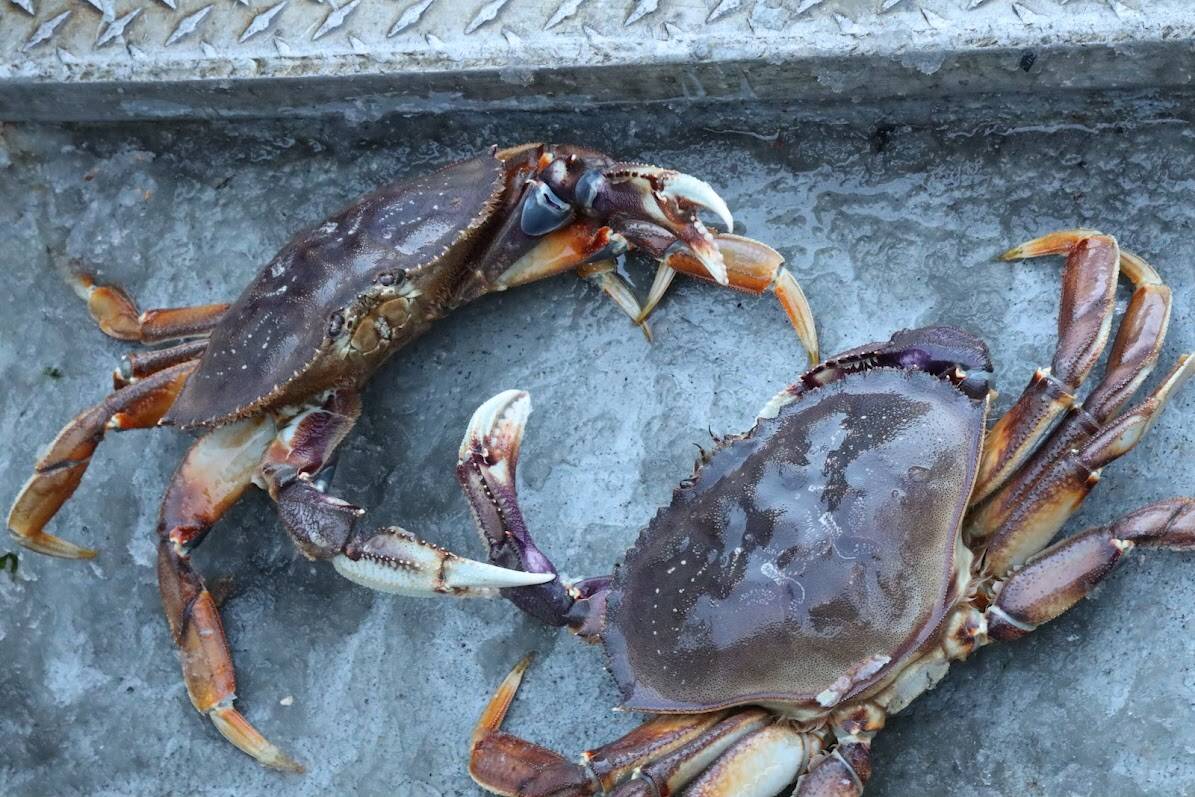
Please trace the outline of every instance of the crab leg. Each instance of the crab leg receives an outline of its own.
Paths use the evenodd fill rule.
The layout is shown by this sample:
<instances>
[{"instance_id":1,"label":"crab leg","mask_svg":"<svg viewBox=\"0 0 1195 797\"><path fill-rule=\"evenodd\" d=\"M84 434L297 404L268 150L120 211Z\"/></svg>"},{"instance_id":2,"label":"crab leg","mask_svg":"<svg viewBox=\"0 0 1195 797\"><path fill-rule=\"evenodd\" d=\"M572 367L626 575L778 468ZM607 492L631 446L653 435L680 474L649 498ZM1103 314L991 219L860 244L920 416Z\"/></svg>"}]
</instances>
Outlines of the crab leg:
<instances>
[{"instance_id":1,"label":"crab leg","mask_svg":"<svg viewBox=\"0 0 1195 797\"><path fill-rule=\"evenodd\" d=\"M190 562L189 550L199 543L210 528L249 486L258 460L274 434L273 423L266 418L258 417L213 430L194 444L176 472L164 496L158 528L159 539L157 572L163 605L174 641L179 649L184 678L191 702L232 744L268 767L301 773L302 767L265 739L233 706L236 688L234 667L215 601Z\"/></svg>"},{"instance_id":2,"label":"crab leg","mask_svg":"<svg viewBox=\"0 0 1195 797\"><path fill-rule=\"evenodd\" d=\"M812 365L821 360L813 315L807 299L795 277L783 265L783 258L772 248L752 239L732 234L722 234L715 239L726 267L729 287L757 296L770 292L775 295L794 329ZM637 322L645 322L669 288L677 272L709 281L713 281L700 262L665 230L641 223L628 226L625 232L627 238L637 247L654 255L660 262L647 299Z\"/></svg>"},{"instance_id":3,"label":"crab leg","mask_svg":"<svg viewBox=\"0 0 1195 797\"><path fill-rule=\"evenodd\" d=\"M1065 612L1093 590L1135 546L1162 548L1179 551L1195 551L1195 498L1179 497L1156 502L1133 512L1105 526L1092 528L1076 534L1040 552L1007 579L999 589L994 605L987 610L988 636L995 640L1011 640L1022 636Z\"/></svg>"},{"instance_id":4,"label":"crab leg","mask_svg":"<svg viewBox=\"0 0 1195 797\"><path fill-rule=\"evenodd\" d=\"M1031 454L995 491L987 490L989 495L974 515L968 533L972 542L981 541L991 536L1034 488L1048 477L1059 461L1081 447L1117 413L1139 388L1155 367L1167 330L1171 304L1170 291L1147 264L1127 252L1121 252L1122 267L1138 285L1131 299L1110 354L1104 376L1082 404L1074 404L1063 419Z\"/></svg>"},{"instance_id":5,"label":"crab leg","mask_svg":"<svg viewBox=\"0 0 1195 797\"><path fill-rule=\"evenodd\" d=\"M771 797L777 794L804 770L812 755L821 749L820 739L813 734L801 733L788 724L778 723L766 727L742 739L721 756L685 789L685 797Z\"/></svg>"},{"instance_id":6,"label":"crab leg","mask_svg":"<svg viewBox=\"0 0 1195 797\"><path fill-rule=\"evenodd\" d=\"M769 797L793 781L822 743L817 735L798 732L786 723L775 723L764 709L655 717L609 745L583 753L580 765L569 762L559 754L502 731L501 726L529 662L529 657L522 660L501 684L476 725L471 746L469 773L480 786L496 794L524 797L580 797L602 793L620 797L676 794L681 792L698 797Z\"/></svg>"},{"instance_id":7,"label":"crab leg","mask_svg":"<svg viewBox=\"0 0 1195 797\"><path fill-rule=\"evenodd\" d=\"M667 230L649 223L626 221L610 226L596 226L592 221L582 221L550 233L495 280L494 290L503 290L573 270L581 276L594 278L637 325L643 326L678 272L715 282L702 262L676 237ZM757 296L770 291L776 295L812 362L818 361L818 345L812 312L798 282L783 265L783 259L775 250L755 240L731 234L719 234L712 238L725 268L728 286ZM661 262L646 303L641 307L627 288L611 271L610 259L633 249L638 249Z\"/></svg>"},{"instance_id":8,"label":"crab leg","mask_svg":"<svg viewBox=\"0 0 1195 797\"><path fill-rule=\"evenodd\" d=\"M630 288L617 274L615 260L605 260L577 267L577 275L597 285L628 317L635 325L639 326L648 342L652 342L652 333L641 306Z\"/></svg>"},{"instance_id":9,"label":"crab leg","mask_svg":"<svg viewBox=\"0 0 1195 797\"><path fill-rule=\"evenodd\" d=\"M870 743L857 741L838 745L823 757L816 761L800 779L792 797L860 797L870 774Z\"/></svg>"},{"instance_id":10,"label":"crab leg","mask_svg":"<svg viewBox=\"0 0 1195 797\"><path fill-rule=\"evenodd\" d=\"M496 794L523 797L563 793L577 796L597 794L602 788L595 775L582 766L570 763L557 753L502 731L501 726L531 659L529 655L522 659L500 685L479 719L472 736L469 769L471 777L482 787Z\"/></svg>"},{"instance_id":11,"label":"crab leg","mask_svg":"<svg viewBox=\"0 0 1195 797\"><path fill-rule=\"evenodd\" d=\"M279 515L300 551L310 559L331 559L336 570L345 578L376 590L419 597L447 594L468 597L492 597L499 588L538 584L554 576L521 572L463 558L418 539L400 527L386 527L365 540L353 535L353 526L364 510L323 492L325 485L320 475L331 460L335 449L351 429L360 412L360 397L354 390L334 390L320 405L304 410L287 423L264 452L254 477L277 504Z\"/></svg>"},{"instance_id":12,"label":"crab leg","mask_svg":"<svg viewBox=\"0 0 1195 797\"><path fill-rule=\"evenodd\" d=\"M1082 446L1123 407L1154 369L1166 334L1171 308L1171 293L1149 265L1130 253L1121 252L1122 268L1138 286L1131 299L1113 345L1103 377L1083 403L1072 406L1065 417L1026 461L993 492L975 515L969 533L973 542L988 538L1007 517L1009 511L1021 502L1026 491L1043 480L1058 461Z\"/></svg>"},{"instance_id":13,"label":"crab leg","mask_svg":"<svg viewBox=\"0 0 1195 797\"><path fill-rule=\"evenodd\" d=\"M93 277L85 273L75 273L70 281L76 293L87 302L89 311L101 330L109 336L120 340L150 343L205 335L218 324L229 305L224 303L174 308L153 309L139 312L134 301L119 287L97 285Z\"/></svg>"},{"instance_id":14,"label":"crab leg","mask_svg":"<svg viewBox=\"0 0 1195 797\"><path fill-rule=\"evenodd\" d=\"M519 505L515 482L518 456L523 432L530 409L530 396L522 391L508 390L493 397L475 411L461 445L457 469L457 475L492 563L546 576L542 584L504 592L504 596L522 610L551 626L567 626L584 637L590 635L593 625L586 622L592 612L599 612L604 605L606 578L597 578L569 586L557 579L554 564L535 544L525 523Z\"/></svg>"},{"instance_id":15,"label":"crab leg","mask_svg":"<svg viewBox=\"0 0 1195 797\"><path fill-rule=\"evenodd\" d=\"M63 558L93 558L95 550L82 548L44 531L45 526L77 488L94 452L107 431L153 427L167 411L196 365L194 360L174 365L111 394L100 403L82 412L63 428L35 465L34 473L21 489L8 515L7 524L18 542L35 551Z\"/></svg>"},{"instance_id":16,"label":"crab leg","mask_svg":"<svg viewBox=\"0 0 1195 797\"><path fill-rule=\"evenodd\" d=\"M1101 469L1130 451L1153 424L1173 393L1195 374L1195 354L1182 355L1166 378L1147 399L1107 424L1082 445L1059 457L1038 481L1017 485L1020 489L1010 495L1001 494L978 511L973 522L978 529L995 528L986 545L985 566L990 573L1000 575L1019 565L1049 542L1098 481Z\"/></svg>"},{"instance_id":17,"label":"crab leg","mask_svg":"<svg viewBox=\"0 0 1195 797\"><path fill-rule=\"evenodd\" d=\"M1037 370L1017 402L993 427L988 434L973 501L978 503L1003 483L1030 454L1060 415L1076 403L1075 394L1102 353L1111 329L1117 278L1120 266L1120 251L1115 238L1088 230L1068 230L1050 234L1010 250L1001 256L1007 260L1066 253L1058 325L1058 342L1050 369Z\"/></svg>"},{"instance_id":18,"label":"crab leg","mask_svg":"<svg viewBox=\"0 0 1195 797\"><path fill-rule=\"evenodd\" d=\"M113 388L118 390L174 365L190 360L198 359L208 347L208 339L202 338L164 348L132 353L122 356L120 366L113 371Z\"/></svg>"}]
</instances>

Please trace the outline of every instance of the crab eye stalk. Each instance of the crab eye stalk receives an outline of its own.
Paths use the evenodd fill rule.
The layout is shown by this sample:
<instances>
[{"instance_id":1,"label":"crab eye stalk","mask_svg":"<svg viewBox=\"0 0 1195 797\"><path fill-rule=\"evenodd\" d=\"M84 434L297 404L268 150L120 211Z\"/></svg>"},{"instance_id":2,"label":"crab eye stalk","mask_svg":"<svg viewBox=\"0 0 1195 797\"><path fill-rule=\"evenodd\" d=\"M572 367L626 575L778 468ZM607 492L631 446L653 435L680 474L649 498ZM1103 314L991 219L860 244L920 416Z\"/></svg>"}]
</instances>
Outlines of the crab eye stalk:
<instances>
[{"instance_id":1,"label":"crab eye stalk","mask_svg":"<svg viewBox=\"0 0 1195 797\"><path fill-rule=\"evenodd\" d=\"M336 312L331 315L327 330L328 337L336 337L343 330L345 322L344 315L340 312Z\"/></svg>"},{"instance_id":2,"label":"crab eye stalk","mask_svg":"<svg viewBox=\"0 0 1195 797\"><path fill-rule=\"evenodd\" d=\"M406 273L404 269L399 269L393 272L382 272L376 279L379 284L387 287L401 285L406 279Z\"/></svg>"},{"instance_id":3,"label":"crab eye stalk","mask_svg":"<svg viewBox=\"0 0 1195 797\"><path fill-rule=\"evenodd\" d=\"M534 237L543 236L562 227L572 220L574 212L571 206L560 198L546 183L539 180L533 180L528 195L523 202L519 226L526 235Z\"/></svg>"}]
</instances>

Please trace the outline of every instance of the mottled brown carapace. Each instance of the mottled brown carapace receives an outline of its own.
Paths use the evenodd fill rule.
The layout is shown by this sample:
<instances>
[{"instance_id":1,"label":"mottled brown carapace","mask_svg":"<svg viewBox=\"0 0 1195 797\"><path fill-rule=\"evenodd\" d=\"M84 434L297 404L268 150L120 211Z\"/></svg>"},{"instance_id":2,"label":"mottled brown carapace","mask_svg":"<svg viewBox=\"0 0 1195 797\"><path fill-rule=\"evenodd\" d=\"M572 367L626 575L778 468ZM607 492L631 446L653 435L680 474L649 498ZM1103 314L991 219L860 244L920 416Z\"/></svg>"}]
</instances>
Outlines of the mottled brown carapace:
<instances>
[{"instance_id":1,"label":"mottled brown carapace","mask_svg":"<svg viewBox=\"0 0 1195 797\"><path fill-rule=\"evenodd\" d=\"M421 320L373 355L378 365L389 352L422 332L443 307L445 293L456 286L442 283L453 277L472 252L468 243L482 223L502 221L491 212L506 187L503 163L487 153L442 170L386 185L323 222L295 236L243 291L210 336L206 354L168 414L167 422L183 426L215 423L256 410L263 402L287 402L286 391L306 394L333 386L344 375L344 353L337 350L338 334L329 334L333 313L351 314L359 299L370 294L427 305L423 312L407 310L404 317ZM381 276L399 274L411 285L381 285ZM326 369L329 384L305 384L322 378ZM330 359L330 368L319 369L320 358ZM456 262L446 269L443 257L451 256ZM296 390L288 382L306 376ZM365 379L373 369L364 368L360 376Z\"/></svg>"},{"instance_id":2,"label":"mottled brown carapace","mask_svg":"<svg viewBox=\"0 0 1195 797\"><path fill-rule=\"evenodd\" d=\"M757 702L813 702L842 674L854 673L855 688L872 681L929 633L949 606L954 545L974 481L987 401L968 397L947 381L922 372L883 368L858 373L800 396L746 436L717 451L690 486L679 489L628 554L614 583L604 637L628 709L694 711Z\"/></svg>"}]
</instances>

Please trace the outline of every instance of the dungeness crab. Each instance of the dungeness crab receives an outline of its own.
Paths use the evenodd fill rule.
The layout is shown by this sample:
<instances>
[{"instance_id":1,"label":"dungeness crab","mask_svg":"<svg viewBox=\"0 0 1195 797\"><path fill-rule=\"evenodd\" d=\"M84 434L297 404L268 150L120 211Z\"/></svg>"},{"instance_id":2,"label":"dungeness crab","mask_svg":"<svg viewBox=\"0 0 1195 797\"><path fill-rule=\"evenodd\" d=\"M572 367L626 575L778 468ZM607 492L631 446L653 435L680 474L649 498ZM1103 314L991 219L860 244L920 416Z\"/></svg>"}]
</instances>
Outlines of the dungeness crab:
<instances>
[{"instance_id":1,"label":"dungeness crab","mask_svg":"<svg viewBox=\"0 0 1195 797\"><path fill-rule=\"evenodd\" d=\"M622 797L770 797L796 781L795 796L816 797L860 795L871 774L869 743L891 715L943 678L951 664L991 641L1016 639L1059 615L1085 596L1134 545L1195 550L1195 497L1166 499L1051 545L1052 538L1098 480L1101 469L1136 445L1173 392L1195 372L1195 358L1186 354L1146 401L1121 411L1157 361L1169 317L1170 294L1153 269L1105 235L1081 230L1051 234L1008 252L1007 258L1066 253L1058 343L1051 370L1039 370L1012 409L987 431L990 359L984 342L959 328L934 327L904 331L821 362L767 404L751 432L721 440L643 532L613 575L566 585L557 581L505 591L519 608L605 646L608 663L623 693L623 708L658 715L614 743L586 752L577 764L500 729L527 660L502 683L474 732L469 772L480 785L499 794L527 797L607 794ZM479 408L464 439L458 473L495 564L538 572L555 572L528 534L515 496L515 464L529 405L526 394L508 390ZM1136 285L1101 381L1080 404L1075 395L1110 336L1118 271Z\"/></svg>"},{"instance_id":2,"label":"dungeness crab","mask_svg":"<svg viewBox=\"0 0 1195 797\"><path fill-rule=\"evenodd\" d=\"M44 531L46 524L75 490L104 432L167 425L205 430L176 471L161 505L157 570L163 603L192 702L232 743L264 764L293 771L298 765L258 733L234 707L235 677L216 604L190 563L190 551L251 483L267 490L301 553L315 559L331 559L340 574L378 589L416 595L490 595L498 588L541 583L552 576L509 570L456 557L393 526L368 537L352 532L361 509L325 494L334 452L359 415L359 391L384 360L452 310L485 294L572 270L594 280L641 325L677 270L752 292L774 291L815 361L816 343L808 307L798 285L773 250L748 238L712 234L697 217L698 209L709 209L730 227L730 211L709 185L689 175L641 164L624 163L579 147L532 144L489 152L376 190L320 224L295 236L232 303L139 312L123 291L78 276L77 287L103 332L120 339L146 343L193 338L177 346L129 356L114 376L115 392L68 423L41 458L10 511L7 523L19 543L38 552L68 558L89 558L95 554ZM634 247L662 262L644 308L614 273L613 259Z\"/></svg>"}]
</instances>

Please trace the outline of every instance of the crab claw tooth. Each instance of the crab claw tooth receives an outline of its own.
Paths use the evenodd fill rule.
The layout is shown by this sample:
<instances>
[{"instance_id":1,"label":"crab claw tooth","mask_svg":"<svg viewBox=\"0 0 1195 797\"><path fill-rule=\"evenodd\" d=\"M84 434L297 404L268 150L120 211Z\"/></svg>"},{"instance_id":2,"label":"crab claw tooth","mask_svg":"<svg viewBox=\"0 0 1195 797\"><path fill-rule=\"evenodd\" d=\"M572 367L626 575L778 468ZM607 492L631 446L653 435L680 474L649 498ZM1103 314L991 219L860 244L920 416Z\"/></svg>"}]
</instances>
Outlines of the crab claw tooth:
<instances>
[{"instance_id":1,"label":"crab claw tooth","mask_svg":"<svg viewBox=\"0 0 1195 797\"><path fill-rule=\"evenodd\" d=\"M381 531L360 545L352 546L350 552L333 557L333 564L338 573L356 583L380 591L417 597L429 597L446 594L467 597L493 597L501 589L535 585L554 580L553 573L533 573L508 569L464 558L419 539L399 527L390 527Z\"/></svg>"},{"instance_id":2,"label":"crab claw tooth","mask_svg":"<svg viewBox=\"0 0 1195 797\"><path fill-rule=\"evenodd\" d=\"M708 210L716 215L726 228L727 232L732 232L734 227L733 216L725 202L708 183L700 179L684 173L676 172L663 178L664 188L659 192L664 196L674 200L681 204L691 204Z\"/></svg>"}]
</instances>

